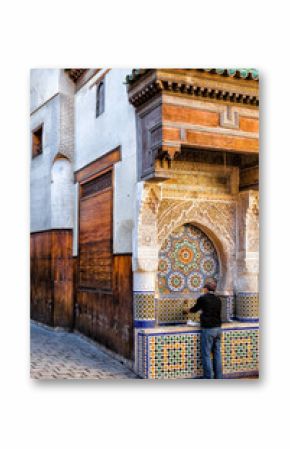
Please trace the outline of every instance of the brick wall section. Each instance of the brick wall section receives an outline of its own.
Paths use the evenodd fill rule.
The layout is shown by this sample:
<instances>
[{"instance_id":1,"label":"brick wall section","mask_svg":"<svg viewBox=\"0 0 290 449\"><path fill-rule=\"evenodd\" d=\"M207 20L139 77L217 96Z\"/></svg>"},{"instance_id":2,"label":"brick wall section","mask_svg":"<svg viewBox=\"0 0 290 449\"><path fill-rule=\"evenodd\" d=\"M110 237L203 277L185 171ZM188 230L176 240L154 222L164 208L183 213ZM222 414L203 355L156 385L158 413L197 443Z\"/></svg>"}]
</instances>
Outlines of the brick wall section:
<instances>
[{"instance_id":1,"label":"brick wall section","mask_svg":"<svg viewBox=\"0 0 290 449\"><path fill-rule=\"evenodd\" d=\"M61 94L60 97L60 133L59 152L64 155L68 157L73 162L74 148L74 99L73 95Z\"/></svg>"}]
</instances>

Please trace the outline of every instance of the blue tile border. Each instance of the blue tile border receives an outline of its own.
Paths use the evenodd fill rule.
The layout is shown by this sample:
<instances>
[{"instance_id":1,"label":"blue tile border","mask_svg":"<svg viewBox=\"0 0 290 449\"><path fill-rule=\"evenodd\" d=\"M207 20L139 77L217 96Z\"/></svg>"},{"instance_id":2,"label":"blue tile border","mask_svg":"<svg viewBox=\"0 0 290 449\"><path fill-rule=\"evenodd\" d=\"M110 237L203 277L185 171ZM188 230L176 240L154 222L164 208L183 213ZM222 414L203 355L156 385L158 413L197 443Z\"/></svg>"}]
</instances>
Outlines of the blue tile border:
<instances>
[{"instance_id":1,"label":"blue tile border","mask_svg":"<svg viewBox=\"0 0 290 449\"><path fill-rule=\"evenodd\" d=\"M137 328L154 328L155 326L156 321L154 320L134 320L134 327Z\"/></svg>"},{"instance_id":2,"label":"blue tile border","mask_svg":"<svg viewBox=\"0 0 290 449\"><path fill-rule=\"evenodd\" d=\"M257 322L257 323L259 322L259 318L245 317L241 318L243 317L236 317L236 320L242 322Z\"/></svg>"}]
</instances>

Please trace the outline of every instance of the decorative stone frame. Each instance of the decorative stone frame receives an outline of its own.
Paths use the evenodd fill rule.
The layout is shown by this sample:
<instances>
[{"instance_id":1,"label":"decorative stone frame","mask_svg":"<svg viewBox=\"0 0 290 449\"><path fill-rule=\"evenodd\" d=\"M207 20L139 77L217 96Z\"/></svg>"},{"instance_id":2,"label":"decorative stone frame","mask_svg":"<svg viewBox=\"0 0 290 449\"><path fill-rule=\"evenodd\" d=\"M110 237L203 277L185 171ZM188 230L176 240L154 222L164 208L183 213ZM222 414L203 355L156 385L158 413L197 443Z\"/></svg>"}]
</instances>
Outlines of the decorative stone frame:
<instances>
[{"instance_id":1,"label":"decorative stone frame","mask_svg":"<svg viewBox=\"0 0 290 449\"><path fill-rule=\"evenodd\" d=\"M133 249L133 278L134 300L134 313L135 327L150 327L155 326L157 317L156 310L156 302L158 298L157 276L158 270L159 251L163 242L171 233L174 229L187 223L192 224L202 230L212 241L216 248L220 266L220 277L218 285L218 291L221 295L232 297L235 286L236 260L236 201L232 200L198 199L171 200L168 204L162 197L161 190L159 186L148 183L139 183L137 205L136 211L137 215L135 234L132 238L136 245Z\"/></svg>"},{"instance_id":2,"label":"decorative stone frame","mask_svg":"<svg viewBox=\"0 0 290 449\"><path fill-rule=\"evenodd\" d=\"M158 252L163 241L179 226L189 223L201 229L212 241L217 250L220 266L220 281L218 286L218 290L227 294L232 294L234 286L234 279L231 272L235 270L235 233L236 205L235 201L211 200L202 200L195 200L171 201L171 205L162 212L158 218ZM232 266L233 270L228 270L228 266Z\"/></svg>"}]
</instances>

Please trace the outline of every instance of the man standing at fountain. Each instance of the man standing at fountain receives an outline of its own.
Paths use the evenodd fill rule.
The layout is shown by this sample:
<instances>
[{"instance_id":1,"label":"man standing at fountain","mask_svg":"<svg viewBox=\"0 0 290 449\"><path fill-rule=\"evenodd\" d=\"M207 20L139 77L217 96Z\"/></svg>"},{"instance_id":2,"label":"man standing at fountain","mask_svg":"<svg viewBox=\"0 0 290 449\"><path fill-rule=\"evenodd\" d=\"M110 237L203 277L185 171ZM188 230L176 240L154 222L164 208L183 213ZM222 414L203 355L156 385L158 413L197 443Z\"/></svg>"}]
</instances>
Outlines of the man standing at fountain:
<instances>
[{"instance_id":1,"label":"man standing at fountain","mask_svg":"<svg viewBox=\"0 0 290 449\"><path fill-rule=\"evenodd\" d=\"M196 304L188 312L195 313L201 310L200 322L201 320L201 350L203 370L205 379L212 379L212 369L213 367L214 379L223 379L222 370L221 347L221 301L219 297L214 294L218 283L213 279L206 282L204 289L205 293L197 299ZM211 353L213 354L213 366L212 368Z\"/></svg>"}]
</instances>

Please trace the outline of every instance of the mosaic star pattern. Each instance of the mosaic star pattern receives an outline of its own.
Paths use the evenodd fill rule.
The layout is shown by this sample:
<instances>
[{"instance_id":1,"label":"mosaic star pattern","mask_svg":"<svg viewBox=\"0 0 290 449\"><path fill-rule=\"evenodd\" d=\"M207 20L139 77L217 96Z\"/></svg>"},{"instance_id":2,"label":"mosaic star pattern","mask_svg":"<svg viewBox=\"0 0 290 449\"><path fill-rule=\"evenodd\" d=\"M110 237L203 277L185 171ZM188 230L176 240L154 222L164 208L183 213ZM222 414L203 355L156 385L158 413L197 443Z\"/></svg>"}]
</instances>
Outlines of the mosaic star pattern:
<instances>
[{"instance_id":1,"label":"mosaic star pattern","mask_svg":"<svg viewBox=\"0 0 290 449\"><path fill-rule=\"evenodd\" d=\"M159 255L158 284L160 297L169 295L177 297L181 295L192 294L197 297L204 284L208 278L218 277L219 269L217 253L212 243L204 233L193 225L187 224L176 229L164 242L161 248Z\"/></svg>"}]
</instances>

